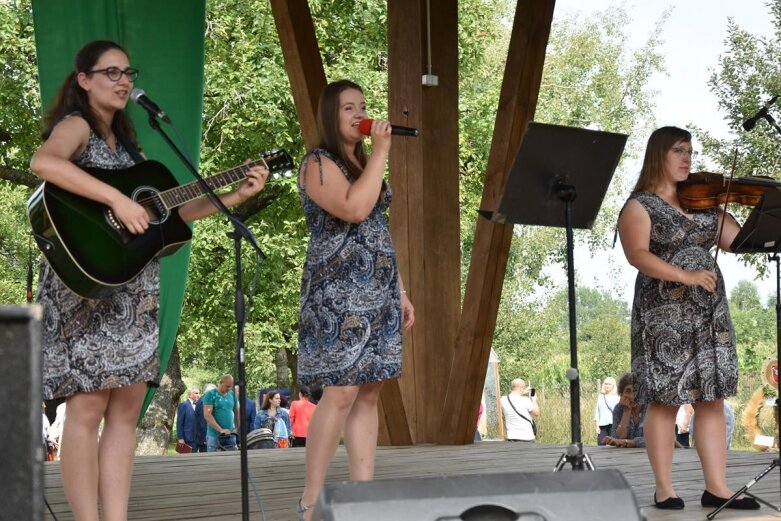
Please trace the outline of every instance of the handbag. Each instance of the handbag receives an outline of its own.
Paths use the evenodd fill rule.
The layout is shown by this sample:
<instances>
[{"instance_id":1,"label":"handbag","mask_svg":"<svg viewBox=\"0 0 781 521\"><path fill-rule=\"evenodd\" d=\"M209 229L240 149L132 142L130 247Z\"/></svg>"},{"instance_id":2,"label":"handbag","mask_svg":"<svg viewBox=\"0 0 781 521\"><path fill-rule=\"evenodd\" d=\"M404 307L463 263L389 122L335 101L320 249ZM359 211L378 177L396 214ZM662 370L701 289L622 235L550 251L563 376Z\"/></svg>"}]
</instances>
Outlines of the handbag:
<instances>
[{"instance_id":1,"label":"handbag","mask_svg":"<svg viewBox=\"0 0 781 521\"><path fill-rule=\"evenodd\" d=\"M533 433L536 439L537 433L537 429L536 424L533 420L526 417L518 412L518 411L512 403L510 399L510 396L508 394L507 399L508 397L508 402L511 406L514 411L522 418L530 423L532 428Z\"/></svg>"}]
</instances>

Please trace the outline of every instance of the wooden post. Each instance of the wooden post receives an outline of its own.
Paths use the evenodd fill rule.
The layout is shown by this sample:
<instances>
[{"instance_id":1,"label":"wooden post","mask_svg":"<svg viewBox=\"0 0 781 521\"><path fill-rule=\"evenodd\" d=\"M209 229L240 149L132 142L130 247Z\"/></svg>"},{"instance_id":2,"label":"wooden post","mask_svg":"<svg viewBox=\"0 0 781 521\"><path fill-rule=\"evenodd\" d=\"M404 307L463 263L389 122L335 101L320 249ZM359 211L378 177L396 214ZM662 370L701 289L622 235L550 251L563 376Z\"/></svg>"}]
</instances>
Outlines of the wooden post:
<instances>
[{"instance_id":1,"label":"wooden post","mask_svg":"<svg viewBox=\"0 0 781 521\"><path fill-rule=\"evenodd\" d=\"M481 218L478 222L456 345L446 394L442 403L444 408L438 441L444 444L466 444L472 442L475 426L475 420L491 347L513 229L513 225L498 225ZM532 120L536 106L555 1L551 0L518 0L495 125L481 207L492 210L497 207L500 195L528 122Z\"/></svg>"},{"instance_id":2,"label":"wooden post","mask_svg":"<svg viewBox=\"0 0 781 521\"><path fill-rule=\"evenodd\" d=\"M284 58L287 72L306 149L310 149L317 145L319 140L316 121L317 107L320 95L326 84L326 79L307 0L271 0L271 5Z\"/></svg>"},{"instance_id":3,"label":"wooden post","mask_svg":"<svg viewBox=\"0 0 781 521\"><path fill-rule=\"evenodd\" d=\"M416 312L416 325L406 336L403 376L399 383L414 443L436 442L440 422L442 390L446 387L449 374L446 361L452 357L460 311L460 262L458 124L458 3L451 0L430 0L431 18L427 19L426 0L388 0L389 91L389 118L392 123L419 128L422 134L416 138L394 137L390 159L390 179L394 194L391 225L404 283ZM432 74L438 76L438 86L423 86L421 77L428 71L429 35Z\"/></svg>"}]
</instances>

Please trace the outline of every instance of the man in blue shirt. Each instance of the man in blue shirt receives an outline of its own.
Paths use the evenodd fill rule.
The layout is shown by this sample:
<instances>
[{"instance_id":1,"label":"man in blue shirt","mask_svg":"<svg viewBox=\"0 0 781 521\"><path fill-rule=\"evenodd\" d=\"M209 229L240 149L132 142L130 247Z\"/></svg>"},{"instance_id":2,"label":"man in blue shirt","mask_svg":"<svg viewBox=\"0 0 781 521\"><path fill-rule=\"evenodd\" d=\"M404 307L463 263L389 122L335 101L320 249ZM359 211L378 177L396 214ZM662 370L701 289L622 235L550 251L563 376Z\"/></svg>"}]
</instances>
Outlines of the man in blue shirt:
<instances>
[{"instance_id":1,"label":"man in blue shirt","mask_svg":"<svg viewBox=\"0 0 781 521\"><path fill-rule=\"evenodd\" d=\"M234 381L232 375L226 374L221 377L217 388L206 393L203 398L204 417L207 424L207 452L216 452L220 445L219 435L230 435L236 432L239 419L239 405L233 389ZM235 447L235 436L234 438L234 449Z\"/></svg>"}]
</instances>

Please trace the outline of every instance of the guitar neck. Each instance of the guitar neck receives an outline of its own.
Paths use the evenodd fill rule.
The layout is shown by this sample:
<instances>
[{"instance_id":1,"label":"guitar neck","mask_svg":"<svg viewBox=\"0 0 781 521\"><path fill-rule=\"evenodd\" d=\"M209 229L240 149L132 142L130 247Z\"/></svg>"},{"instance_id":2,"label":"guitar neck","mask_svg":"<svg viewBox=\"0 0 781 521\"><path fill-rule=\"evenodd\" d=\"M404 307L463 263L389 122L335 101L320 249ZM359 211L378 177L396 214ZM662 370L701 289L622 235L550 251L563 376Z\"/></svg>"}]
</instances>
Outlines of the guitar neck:
<instances>
[{"instance_id":1,"label":"guitar neck","mask_svg":"<svg viewBox=\"0 0 781 521\"><path fill-rule=\"evenodd\" d=\"M202 196L206 193L198 180L184 185L164 191L159 194L161 199L168 209L178 207ZM265 164L265 160L261 159L256 161L240 165L218 174L216 174L205 179L206 184L213 190L218 189L239 182L247 177L247 173L252 167Z\"/></svg>"}]
</instances>

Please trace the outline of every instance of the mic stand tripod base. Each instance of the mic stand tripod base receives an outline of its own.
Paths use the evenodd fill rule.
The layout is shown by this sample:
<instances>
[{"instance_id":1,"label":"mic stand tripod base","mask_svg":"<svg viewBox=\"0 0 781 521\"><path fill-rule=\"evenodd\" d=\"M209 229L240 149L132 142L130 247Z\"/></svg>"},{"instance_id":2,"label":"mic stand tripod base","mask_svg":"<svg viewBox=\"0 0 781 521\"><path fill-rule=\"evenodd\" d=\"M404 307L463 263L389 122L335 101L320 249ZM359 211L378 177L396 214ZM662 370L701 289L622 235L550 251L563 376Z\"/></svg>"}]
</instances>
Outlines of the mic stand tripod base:
<instances>
[{"instance_id":1,"label":"mic stand tripod base","mask_svg":"<svg viewBox=\"0 0 781 521\"><path fill-rule=\"evenodd\" d=\"M568 446L565 452L561 456L553 470L555 472L561 471L566 463L570 463L572 467L572 470L588 470L595 471L595 468L588 454L584 453L582 447L582 443L577 442Z\"/></svg>"},{"instance_id":2,"label":"mic stand tripod base","mask_svg":"<svg viewBox=\"0 0 781 521\"><path fill-rule=\"evenodd\" d=\"M751 493L747 490L773 470L775 468L781 466L781 458L774 458L772 462L749 482L742 487L734 494L722 505L710 513L706 516L708 520L712 520L715 516L734 501L741 494L748 496L776 511L781 513L781 506L775 506ZM781 358L781 257L777 251L772 254L768 255L768 262L776 262L776 313L777 343L776 362ZM776 428L781 429L778 414L781 406L781 399L777 396L775 401L776 409L775 413L776 417ZM781 439L781 430L779 432L779 439ZM778 494L781 496L781 487Z\"/></svg>"}]
</instances>

